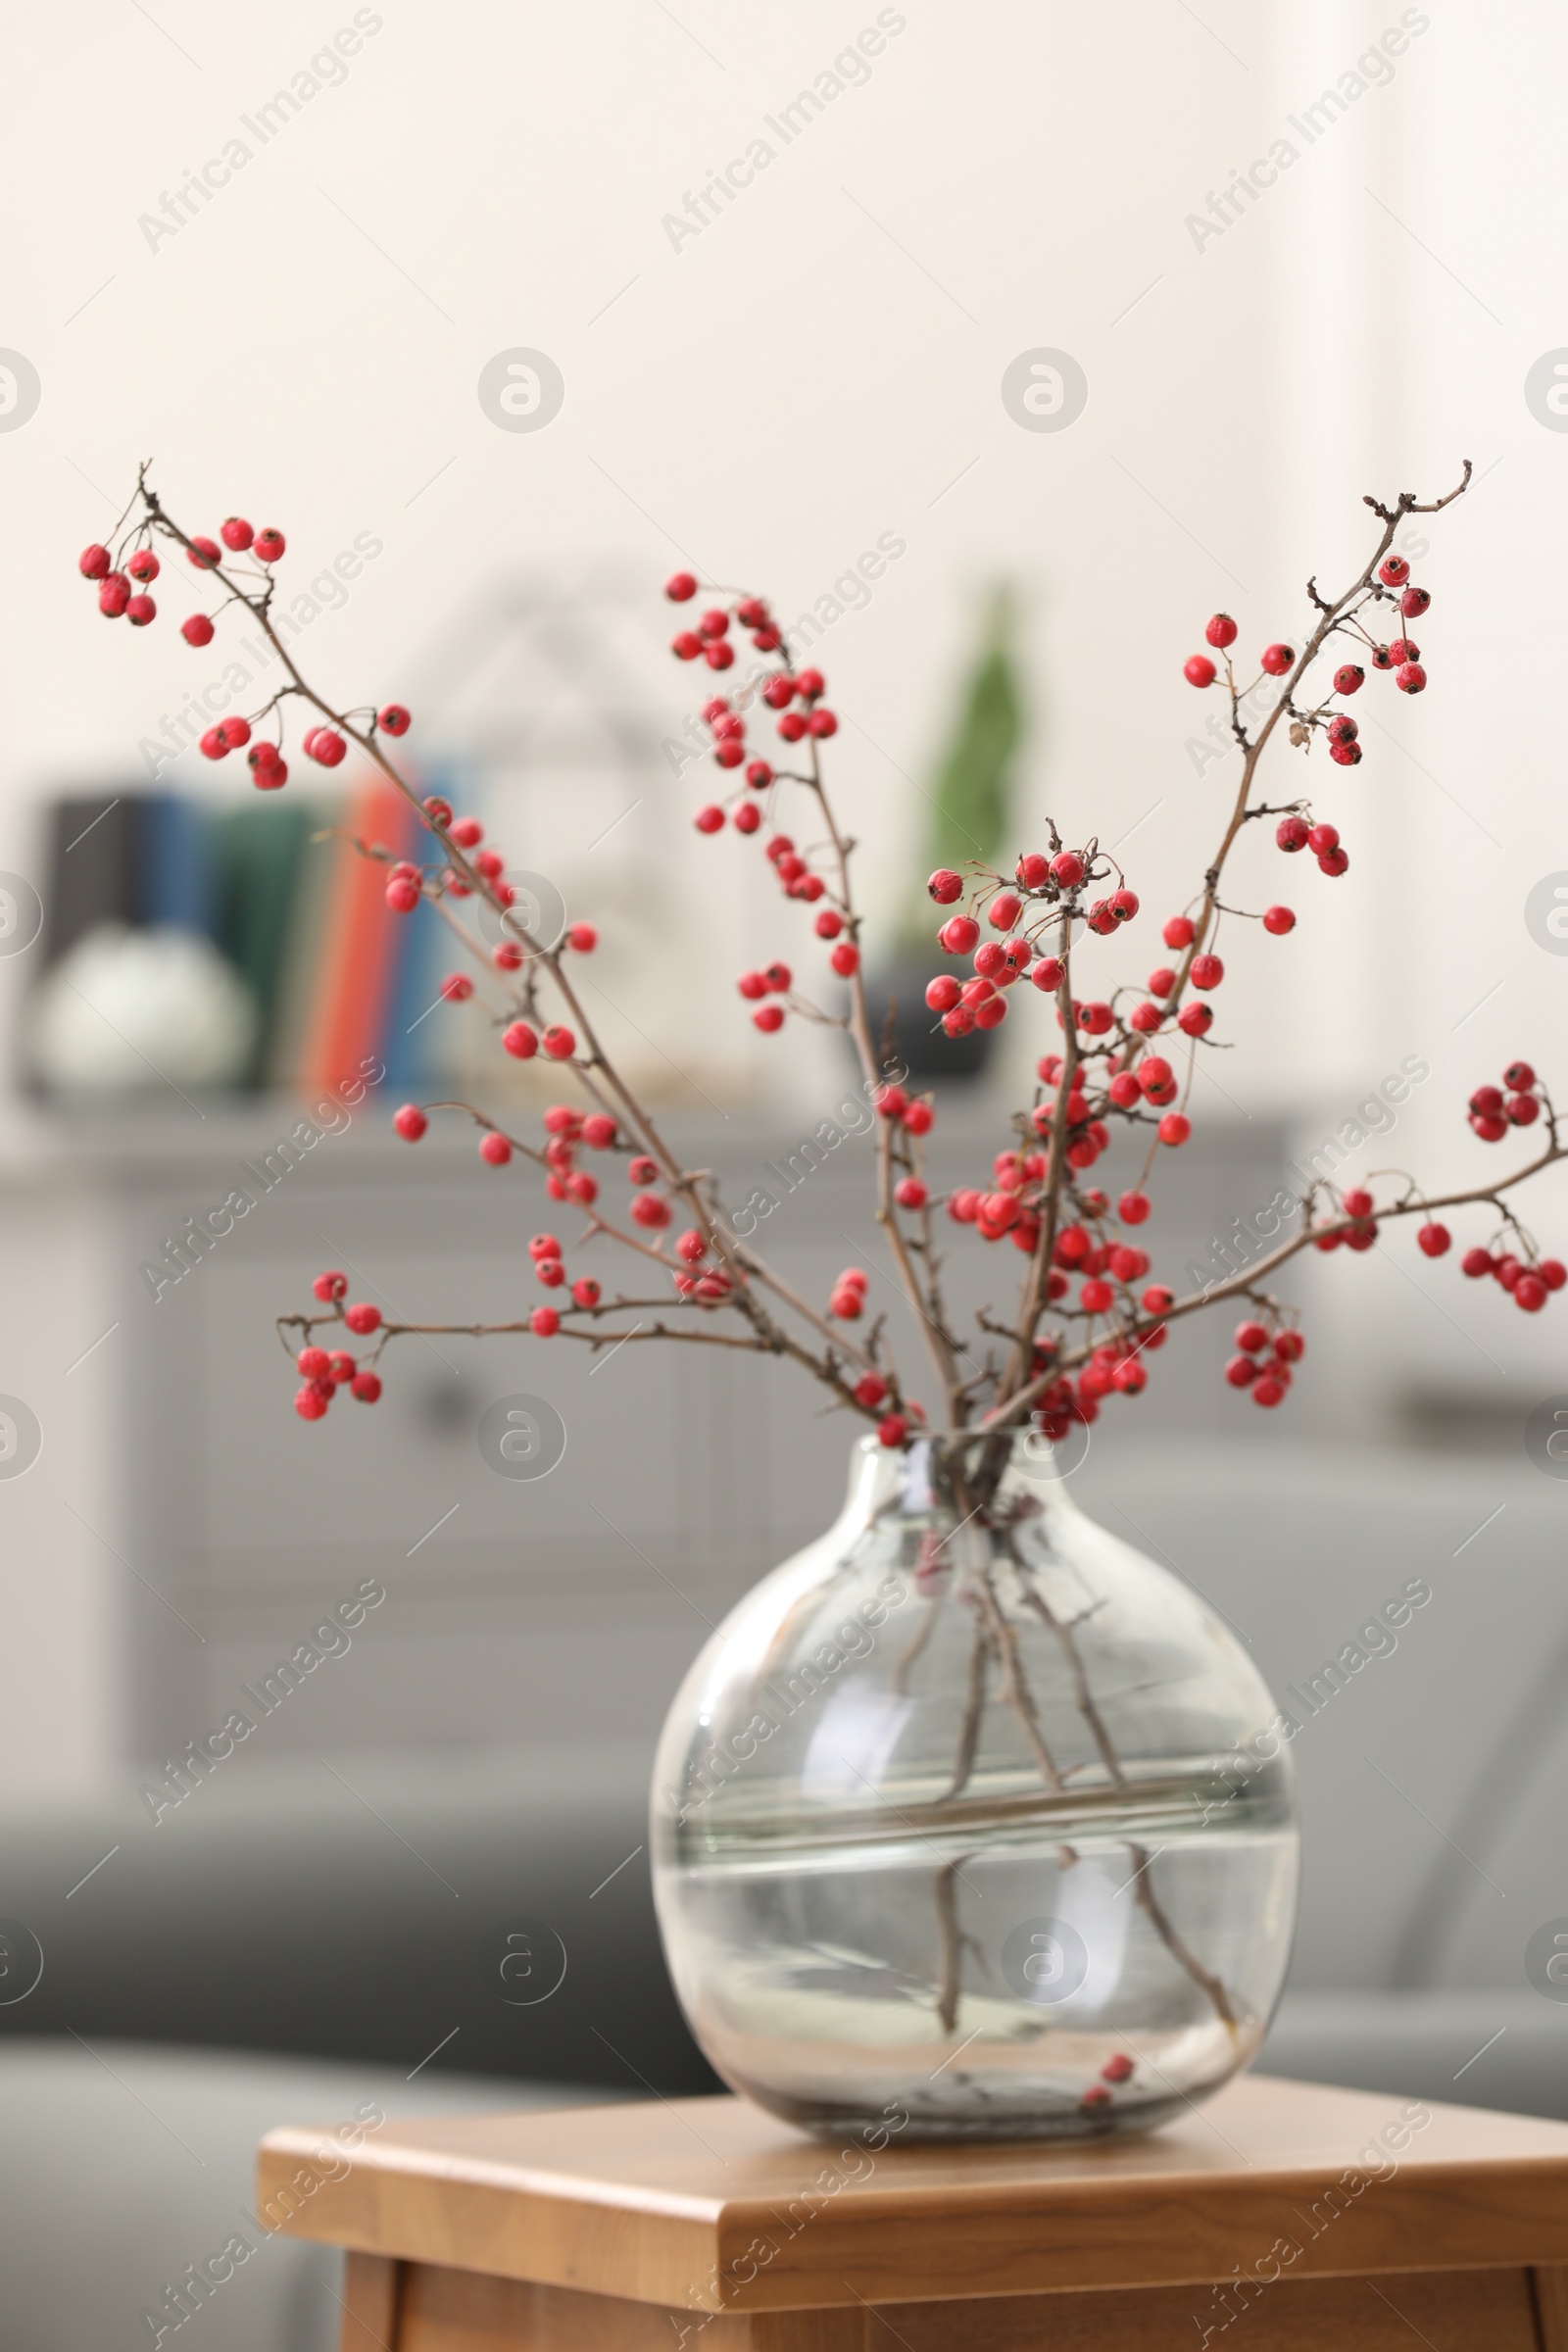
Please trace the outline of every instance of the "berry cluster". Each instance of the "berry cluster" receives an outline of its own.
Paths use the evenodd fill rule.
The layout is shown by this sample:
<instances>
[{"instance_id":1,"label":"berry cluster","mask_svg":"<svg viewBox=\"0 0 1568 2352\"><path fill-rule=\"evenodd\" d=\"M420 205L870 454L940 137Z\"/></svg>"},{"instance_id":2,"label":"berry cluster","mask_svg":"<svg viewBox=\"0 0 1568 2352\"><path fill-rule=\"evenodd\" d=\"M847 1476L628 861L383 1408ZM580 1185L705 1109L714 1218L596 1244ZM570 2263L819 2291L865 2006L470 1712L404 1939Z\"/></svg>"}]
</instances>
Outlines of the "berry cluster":
<instances>
[{"instance_id":1,"label":"berry cluster","mask_svg":"<svg viewBox=\"0 0 1568 2352\"><path fill-rule=\"evenodd\" d=\"M99 612L144 627L156 617L157 606L145 588L161 574L162 563L151 542L155 532L175 540L196 571L214 574L227 601L247 604L271 637L268 613L273 586L271 569L287 552L284 534L270 526L257 532L246 518L231 514L220 526L219 540L206 535L187 536L171 525L156 498L146 488L144 475L140 488L142 517L122 532L118 560L109 547L93 542L77 558L80 575L99 584ZM255 788L269 792L283 787L289 775L280 733L284 700L306 691L290 663L293 681L256 716L230 715L206 730L198 739L202 756L216 761L244 749ZM363 712L364 732L357 732L347 720L308 728L300 745L305 755L326 769L337 767L346 756L350 734L366 745L377 732L396 738L407 732L412 722L408 709L399 703ZM195 612L181 623L181 636L199 650L214 641L215 621L206 612ZM278 723L277 738L253 738L254 729L274 714ZM254 558L254 565L235 567L232 558Z\"/></svg>"},{"instance_id":2,"label":"berry cluster","mask_svg":"<svg viewBox=\"0 0 1568 2352\"><path fill-rule=\"evenodd\" d=\"M1266 645L1255 684L1239 690L1231 659L1238 623L1215 613L1186 675L1203 689L1225 674L1243 775L1198 892L1161 925L1161 958L1140 986L1102 976L1098 958L1141 915L1140 895L1099 841L1065 842L1054 825L1005 871L979 862L930 875L939 949L951 965L929 979L924 1003L947 1037L999 1027L1012 1010L1049 1002L1057 1036L983 1182L933 1189L925 1157L936 1107L885 1063L872 1039L849 842L828 800L821 756L840 726L819 668L795 665L785 632L762 598L720 591L671 647L677 660L732 672L744 631L757 661L703 707L714 765L734 786L695 814L700 833L757 835L783 900L807 906L837 994L818 1005L781 957L746 969L736 986L759 1031L776 1034L793 1013L845 1031L875 1107L878 1226L940 1387L949 1427L1007 1426L1029 1415L1053 1438L1148 1385L1150 1362L1178 1319L1226 1298L1246 1305L1225 1380L1266 1408L1283 1401L1305 1348L1294 1314L1264 1285L1300 1249L1367 1250L1391 1221L1419 1215L1418 1249L1435 1260L1452 1247L1438 1211L1484 1202L1505 1217L1501 1242L1462 1256L1466 1276L1490 1273L1531 1313L1568 1279L1500 1206L1501 1194L1565 1153L1547 1092L1524 1061L1470 1098L1471 1130L1488 1144L1540 1123L1539 1155L1498 1182L1431 1201L1412 1183L1381 1202L1369 1187L1312 1187L1299 1227L1251 1269L1184 1298L1157 1278L1140 1235L1152 1214L1149 1181L1161 1151L1188 1143L1197 1057L1210 1050L1229 951L1250 922L1276 942L1298 932L1297 912L1276 903L1250 912L1221 895L1229 858L1250 824L1272 819L1282 852L1310 851L1330 878L1349 870L1339 832L1300 801L1274 808L1254 793L1258 763L1277 728L1299 751L1322 739L1335 765L1360 762L1358 727L1344 706L1379 668L1408 694L1426 686L1416 645L1375 626L1391 610L1408 623L1430 605L1393 542L1407 515L1441 511L1406 494L1376 512L1380 541L1362 573L1332 603L1308 584L1315 616L1304 640ZM392 1123L412 1143L446 1109L472 1119L485 1165L528 1164L552 1202L582 1216L581 1246L619 1244L654 1296L608 1295L595 1275L569 1273L563 1238L543 1232L528 1247L536 1283L552 1297L517 1320L432 1329L528 1332L608 1348L633 1340L709 1341L795 1360L897 1448L926 1424L902 1380L865 1267L845 1267L820 1308L798 1297L738 1233L712 1175L684 1169L598 1039L571 968L599 943L593 923L574 920L558 942L533 937L483 825L436 794L421 799L388 755L411 721L402 704L342 713L309 688L268 618L282 536L231 517L217 540L185 536L142 477L139 515L115 554L95 545L79 561L109 614L150 620L156 535L171 539L270 636L287 681L263 712L221 720L201 747L217 760L242 750L262 790L286 780L280 728L255 733L294 696L320 714L302 737L303 754L330 769L356 746L408 797L434 848L423 863L357 845L387 865L386 906L398 917L434 901L470 959L440 982L441 1000L486 1021L506 1061L559 1067L584 1100L545 1107L539 1141L527 1142L470 1103L402 1104ZM344 1307L342 1275L318 1279L319 1313L281 1318L300 1377L299 1413L317 1420L339 1386L371 1402L381 1388L374 1365L318 1341L318 1324L377 1336L374 1356L405 1330L364 1303ZM1018 1301L1005 1323L981 1314L983 1361L955 1335L942 1300L938 1234L1013 1246L1021 1260ZM1143 1156L1114 1199L1090 1174L1120 1137ZM755 755L747 731L765 710L785 751ZM606 1201L600 1155L625 1162L622 1206ZM500 935L493 947L466 923L466 901L488 906ZM664 587L678 606L698 597L697 576L680 571ZM197 613L183 631L193 645L210 641L213 621ZM1307 692L1319 662L1335 664L1327 698ZM785 832L786 801L805 820Z\"/></svg>"},{"instance_id":3,"label":"berry cluster","mask_svg":"<svg viewBox=\"0 0 1568 2352\"><path fill-rule=\"evenodd\" d=\"M371 1360L360 1360L347 1350L324 1348L309 1337L293 1358L302 1383L295 1395L295 1409L302 1419L313 1421L322 1418L337 1392L345 1387L357 1400L373 1404L382 1395L382 1382ZM348 1291L347 1276L339 1270L327 1270L315 1276L312 1287L315 1298L330 1311L324 1316L310 1318L311 1328L322 1322L335 1322L359 1337L369 1338L382 1328L382 1312L372 1302L342 1303ZM383 1340L373 1352L378 1357Z\"/></svg>"},{"instance_id":4,"label":"berry cluster","mask_svg":"<svg viewBox=\"0 0 1568 2352\"><path fill-rule=\"evenodd\" d=\"M1272 1329L1260 1321L1250 1317L1236 1328L1235 1345L1238 1351L1226 1363L1224 1377L1231 1386L1247 1391L1255 1404L1268 1409L1281 1403L1292 1381L1293 1367L1305 1353L1305 1342L1298 1330L1290 1326Z\"/></svg>"}]
</instances>

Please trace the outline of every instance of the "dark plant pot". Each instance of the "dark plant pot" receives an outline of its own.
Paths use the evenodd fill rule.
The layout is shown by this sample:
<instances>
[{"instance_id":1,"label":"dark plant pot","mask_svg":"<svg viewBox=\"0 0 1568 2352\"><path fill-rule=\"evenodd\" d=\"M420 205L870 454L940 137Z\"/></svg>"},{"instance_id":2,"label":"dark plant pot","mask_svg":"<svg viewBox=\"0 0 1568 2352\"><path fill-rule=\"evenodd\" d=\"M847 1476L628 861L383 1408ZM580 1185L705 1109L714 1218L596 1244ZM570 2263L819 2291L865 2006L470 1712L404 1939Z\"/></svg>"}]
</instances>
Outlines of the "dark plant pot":
<instances>
[{"instance_id":1,"label":"dark plant pot","mask_svg":"<svg viewBox=\"0 0 1568 2352\"><path fill-rule=\"evenodd\" d=\"M874 969L867 977L867 1003L873 1039L879 1051L885 1032L890 998L897 1002L894 1030L896 1052L913 1079L924 1081L976 1078L984 1071L992 1047L992 1033L975 1029L961 1038L950 1038L943 1033L940 1017L925 1006L924 992L938 959L906 956L890 965Z\"/></svg>"}]
</instances>

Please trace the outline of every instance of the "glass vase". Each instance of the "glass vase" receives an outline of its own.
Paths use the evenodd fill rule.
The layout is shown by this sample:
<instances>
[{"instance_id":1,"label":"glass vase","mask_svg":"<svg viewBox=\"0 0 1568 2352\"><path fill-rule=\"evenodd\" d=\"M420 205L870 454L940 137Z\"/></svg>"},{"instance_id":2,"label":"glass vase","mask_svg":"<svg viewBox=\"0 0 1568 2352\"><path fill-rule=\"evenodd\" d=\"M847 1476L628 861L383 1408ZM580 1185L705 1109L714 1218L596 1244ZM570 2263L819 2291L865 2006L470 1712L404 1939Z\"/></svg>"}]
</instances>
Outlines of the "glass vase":
<instances>
[{"instance_id":1,"label":"glass vase","mask_svg":"<svg viewBox=\"0 0 1568 2352\"><path fill-rule=\"evenodd\" d=\"M728 2084L800 2127L935 2138L1066 2137L1148 2129L1213 2091L1256 2053L1285 1974L1294 1923L1298 1844L1292 1770L1267 1688L1229 1626L1181 1579L1093 1523L1071 1500L1050 1442L1031 1433L888 1451L869 1436L856 1446L845 1511L829 1532L764 1579L729 1615L696 1660L670 1711L658 1753L652 1810L656 1900L675 1987L698 2042Z\"/></svg>"}]
</instances>

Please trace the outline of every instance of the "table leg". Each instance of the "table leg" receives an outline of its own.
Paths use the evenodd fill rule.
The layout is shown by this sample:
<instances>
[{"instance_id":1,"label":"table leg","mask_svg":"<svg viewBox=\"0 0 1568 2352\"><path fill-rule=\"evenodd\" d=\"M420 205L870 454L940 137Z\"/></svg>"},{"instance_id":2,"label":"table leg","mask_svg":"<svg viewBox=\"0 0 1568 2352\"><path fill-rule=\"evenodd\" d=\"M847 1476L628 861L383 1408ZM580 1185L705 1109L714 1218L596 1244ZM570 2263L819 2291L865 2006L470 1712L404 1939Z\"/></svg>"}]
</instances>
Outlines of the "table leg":
<instances>
[{"instance_id":1,"label":"table leg","mask_svg":"<svg viewBox=\"0 0 1568 2352\"><path fill-rule=\"evenodd\" d=\"M345 2257L339 2352L397 2352L398 2323L402 2265L392 2258L351 2251Z\"/></svg>"}]
</instances>

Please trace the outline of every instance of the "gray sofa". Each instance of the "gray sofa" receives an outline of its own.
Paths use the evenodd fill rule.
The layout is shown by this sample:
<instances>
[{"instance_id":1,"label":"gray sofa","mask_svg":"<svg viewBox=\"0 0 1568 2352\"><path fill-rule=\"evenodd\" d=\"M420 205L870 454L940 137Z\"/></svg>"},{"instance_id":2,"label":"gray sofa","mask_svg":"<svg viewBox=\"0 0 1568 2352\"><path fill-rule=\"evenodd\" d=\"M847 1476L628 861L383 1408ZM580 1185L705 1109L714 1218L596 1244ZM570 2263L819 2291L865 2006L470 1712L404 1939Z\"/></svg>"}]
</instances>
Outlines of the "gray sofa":
<instances>
[{"instance_id":1,"label":"gray sofa","mask_svg":"<svg viewBox=\"0 0 1568 2352\"><path fill-rule=\"evenodd\" d=\"M0 1817L0 1911L35 1933L47 1961L36 1989L0 2012L0 2267L6 2278L0 2352L52 2352L154 2340L142 2319L184 2269L247 2225L252 2145L270 2122L344 2118L364 2099L410 2112L714 2088L674 2006L654 1931L642 1820L647 1746L594 1743L540 1752L343 1759L345 1782L300 1760L212 1784L154 1830L134 1799ZM1568 2118L1568 2009L1525 1973L1530 1937L1568 1911L1568 1833L1561 1796L1568 1754L1568 1587L1562 1575L1564 1492L1520 1455L1465 1463L1268 1447L1245 1457L1155 1446L1089 1459L1078 1481L1084 1507L1192 1579L1241 1629L1276 1691L1303 1720L1296 1744L1308 1841L1294 1973L1262 2064L1284 2074ZM304 2352L331 2340L335 2273L327 2256L266 2242L198 2318L201 2340L249 2352ZM491 1942L519 1920L565 1970L549 1999L514 2008L497 1994ZM1432 1592L1390 1647L1370 1642L1327 1678L1386 1598L1418 1577Z\"/></svg>"}]
</instances>

